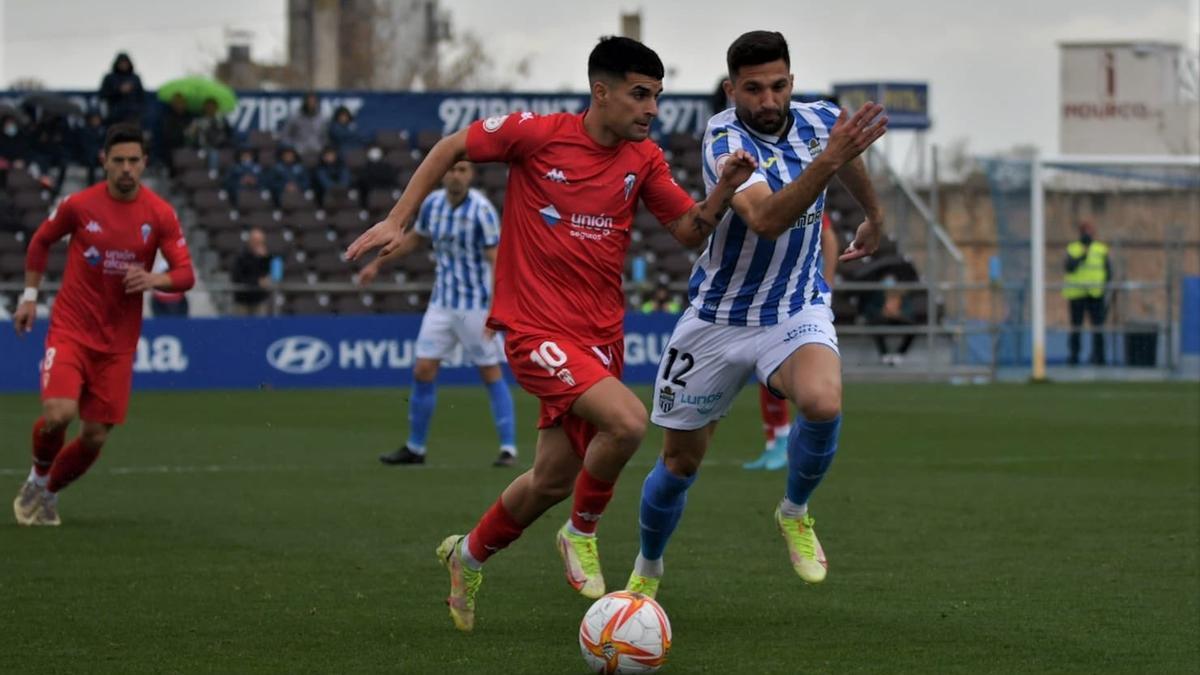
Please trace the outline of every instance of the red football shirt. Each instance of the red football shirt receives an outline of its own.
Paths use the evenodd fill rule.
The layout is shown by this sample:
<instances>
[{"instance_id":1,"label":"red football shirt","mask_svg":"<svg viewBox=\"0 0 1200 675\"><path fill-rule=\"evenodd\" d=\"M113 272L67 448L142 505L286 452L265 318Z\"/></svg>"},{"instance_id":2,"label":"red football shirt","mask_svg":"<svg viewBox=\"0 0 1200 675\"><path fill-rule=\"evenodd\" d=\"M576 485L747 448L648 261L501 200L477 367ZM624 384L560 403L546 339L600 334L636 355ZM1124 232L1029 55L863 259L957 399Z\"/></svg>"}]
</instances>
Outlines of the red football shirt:
<instances>
[{"instance_id":1,"label":"red football shirt","mask_svg":"<svg viewBox=\"0 0 1200 675\"><path fill-rule=\"evenodd\" d=\"M493 328L531 334L571 337L586 345L607 344L622 338L625 297L622 288L622 274L637 202L639 198L660 222L667 223L681 217L695 202L675 183L660 148L652 141L622 142L613 147L602 146L585 133L582 114L562 113L540 116L530 113L516 113L472 123L467 134L468 159L477 162L505 161L510 166L495 273L495 293L489 324Z\"/></svg>"},{"instance_id":2,"label":"red football shirt","mask_svg":"<svg viewBox=\"0 0 1200 675\"><path fill-rule=\"evenodd\" d=\"M44 273L50 245L65 236L70 236L64 279L51 311L50 334L64 335L94 350L107 353L131 352L135 350L141 327L143 299L141 294L126 294L123 281L126 268L136 265L150 271L158 250L162 250L176 282L176 290L186 290L192 281L191 259L174 210L161 198L143 185L132 202L122 202L112 197L103 182L65 198L33 236L27 254L26 269Z\"/></svg>"}]
</instances>

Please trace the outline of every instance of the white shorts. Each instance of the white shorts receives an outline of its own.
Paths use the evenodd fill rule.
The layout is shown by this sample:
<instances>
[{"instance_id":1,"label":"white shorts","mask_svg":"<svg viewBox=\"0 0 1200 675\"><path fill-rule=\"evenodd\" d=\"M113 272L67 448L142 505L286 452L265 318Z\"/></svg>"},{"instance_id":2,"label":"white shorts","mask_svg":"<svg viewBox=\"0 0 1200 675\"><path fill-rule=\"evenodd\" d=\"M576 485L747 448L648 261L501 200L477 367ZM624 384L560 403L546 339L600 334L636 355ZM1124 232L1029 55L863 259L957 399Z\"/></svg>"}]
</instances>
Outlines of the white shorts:
<instances>
[{"instance_id":1,"label":"white shorts","mask_svg":"<svg viewBox=\"0 0 1200 675\"><path fill-rule=\"evenodd\" d=\"M500 364L502 356L501 338L497 335L490 340L485 340L484 333L488 310L453 310L430 306L424 315L416 344L416 358L423 359L452 360L457 346L462 345L462 361L464 365L488 366Z\"/></svg>"},{"instance_id":2,"label":"white shorts","mask_svg":"<svg viewBox=\"0 0 1200 675\"><path fill-rule=\"evenodd\" d=\"M689 307L680 318L663 353L656 379L651 421L660 427L679 430L695 430L723 417L728 411L736 395L753 374L764 384L793 352L807 344L822 344L839 353L832 312L827 305L811 305L774 326L734 326L711 323L700 319L694 309Z\"/></svg>"}]
</instances>

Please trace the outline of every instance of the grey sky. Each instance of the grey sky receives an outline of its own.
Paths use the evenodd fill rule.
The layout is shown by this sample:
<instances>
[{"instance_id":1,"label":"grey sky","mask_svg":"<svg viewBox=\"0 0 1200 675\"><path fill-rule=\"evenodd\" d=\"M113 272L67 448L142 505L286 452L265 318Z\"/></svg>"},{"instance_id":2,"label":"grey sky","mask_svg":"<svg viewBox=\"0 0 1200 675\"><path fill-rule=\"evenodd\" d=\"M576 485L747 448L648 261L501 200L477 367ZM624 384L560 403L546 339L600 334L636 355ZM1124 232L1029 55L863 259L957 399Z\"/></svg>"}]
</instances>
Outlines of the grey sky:
<instances>
[{"instance_id":1,"label":"grey sky","mask_svg":"<svg viewBox=\"0 0 1200 675\"><path fill-rule=\"evenodd\" d=\"M532 57L530 78L514 82L519 89L583 91L586 56L597 36L617 31L619 11L642 9L644 38L674 71L665 84L673 92L710 92L722 71L725 47L740 33L752 29L778 29L790 40L797 90L824 90L834 81L886 79L928 80L934 126L931 141L942 143L968 136L972 151L991 152L1030 142L1050 152L1057 146L1058 70L1056 42L1067 40L1154 39L1196 45L1199 0L1011 0L1002 4L946 0L846 3L741 1L735 11L722 10L730 4L696 0L555 2L532 0L443 0L457 30L470 30L482 36L501 70L525 56ZM270 59L284 55L286 0L205 0L198 2L55 0L1 0L0 82L6 84L17 77L34 76L57 88L95 88L117 50L129 51L148 88L181 74L201 71L223 53L223 28L242 28L255 31L254 57Z\"/></svg>"}]
</instances>

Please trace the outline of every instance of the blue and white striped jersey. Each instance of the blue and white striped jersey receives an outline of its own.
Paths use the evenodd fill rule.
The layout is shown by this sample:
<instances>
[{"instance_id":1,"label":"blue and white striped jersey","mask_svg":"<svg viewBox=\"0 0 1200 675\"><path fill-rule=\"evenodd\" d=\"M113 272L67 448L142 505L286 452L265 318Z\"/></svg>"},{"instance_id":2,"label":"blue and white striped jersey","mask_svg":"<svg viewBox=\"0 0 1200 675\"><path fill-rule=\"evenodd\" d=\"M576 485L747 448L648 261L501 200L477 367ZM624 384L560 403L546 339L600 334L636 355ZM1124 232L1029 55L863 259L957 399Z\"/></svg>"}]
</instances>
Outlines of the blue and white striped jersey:
<instances>
[{"instance_id":1,"label":"blue and white striped jersey","mask_svg":"<svg viewBox=\"0 0 1200 675\"><path fill-rule=\"evenodd\" d=\"M805 214L796 222L792 229L774 241L758 238L731 208L711 235L708 247L695 264L689 284L689 300L702 320L720 324L768 327L812 304L829 304L829 288L822 276L821 221L825 198L824 191ZM758 159L758 170L738 188L739 192L757 183L764 183L773 191L778 191L798 176L825 147L840 110L829 102L806 103L791 102L791 120L781 137L770 137L754 131L740 121L732 108L710 118L702 143L705 187L710 193L718 179L717 164L721 157L742 148Z\"/></svg>"},{"instance_id":2,"label":"blue and white striped jersey","mask_svg":"<svg viewBox=\"0 0 1200 675\"><path fill-rule=\"evenodd\" d=\"M463 202L455 207L450 203L443 188L429 194L419 210L414 229L419 234L431 238L436 259L436 278L429 306L455 310L481 310L489 308L491 300L490 293L491 265L484 254L484 250L498 245L500 233L499 218L495 208L482 192L471 188Z\"/></svg>"}]
</instances>

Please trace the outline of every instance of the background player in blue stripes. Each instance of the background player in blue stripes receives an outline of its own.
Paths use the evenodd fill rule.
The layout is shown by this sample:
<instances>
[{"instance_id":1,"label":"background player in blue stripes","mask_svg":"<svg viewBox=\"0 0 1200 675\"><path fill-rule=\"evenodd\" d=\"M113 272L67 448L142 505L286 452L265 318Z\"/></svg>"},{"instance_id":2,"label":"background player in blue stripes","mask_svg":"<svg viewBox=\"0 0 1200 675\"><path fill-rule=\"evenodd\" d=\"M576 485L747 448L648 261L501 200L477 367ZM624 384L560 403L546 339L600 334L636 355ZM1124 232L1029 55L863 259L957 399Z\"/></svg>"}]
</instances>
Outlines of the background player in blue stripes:
<instances>
[{"instance_id":1,"label":"background player in blue stripes","mask_svg":"<svg viewBox=\"0 0 1200 675\"><path fill-rule=\"evenodd\" d=\"M516 463L515 422L512 398L499 366L502 348L499 337L485 327L492 296L492 272L500 236L499 216L483 192L469 188L475 172L470 162L460 161L443 177L443 188L430 194L421 205L415 224L398 248L387 255L375 259L360 272L359 284L368 285L388 262L416 250L422 239L431 239L436 259L435 286L418 336L409 407L410 432L405 446L379 457L384 464L424 464L427 434L436 402L435 380L440 365L461 344L464 359L476 365L487 388L501 449L494 466L510 466Z\"/></svg>"},{"instance_id":2,"label":"background player in blue stripes","mask_svg":"<svg viewBox=\"0 0 1200 675\"><path fill-rule=\"evenodd\" d=\"M730 154L744 149L756 158L759 168L740 187L695 266L689 285L690 305L676 325L661 362L654 395L652 421L665 429L663 455L644 481L640 511L641 546L627 589L655 596L663 573L663 551L684 510L687 488L694 482L714 427L752 374L798 407L800 414L789 433L787 490L775 513L797 575L812 584L825 579L827 564L808 512L808 499L834 459L841 420L841 383L840 362L827 285L822 277L821 226L825 187L835 174L868 214L841 260L868 256L878 245L884 217L859 154L885 133L887 120L881 107L869 102L851 118L829 103L792 103L792 80L787 42L778 32L755 31L740 36L728 49L726 91L736 106L711 118L703 140L705 183L709 189Z\"/></svg>"}]
</instances>

